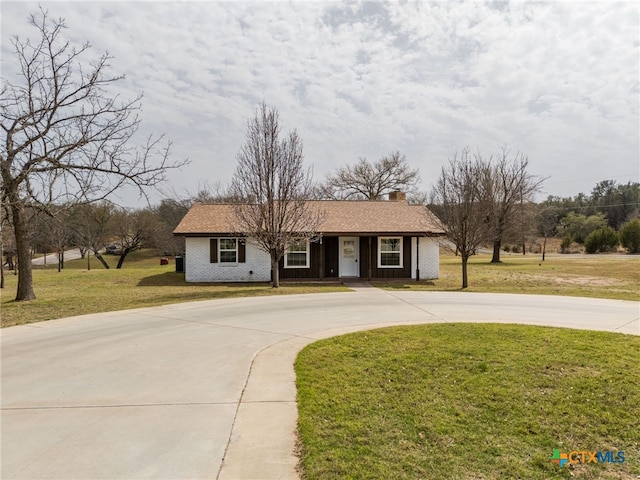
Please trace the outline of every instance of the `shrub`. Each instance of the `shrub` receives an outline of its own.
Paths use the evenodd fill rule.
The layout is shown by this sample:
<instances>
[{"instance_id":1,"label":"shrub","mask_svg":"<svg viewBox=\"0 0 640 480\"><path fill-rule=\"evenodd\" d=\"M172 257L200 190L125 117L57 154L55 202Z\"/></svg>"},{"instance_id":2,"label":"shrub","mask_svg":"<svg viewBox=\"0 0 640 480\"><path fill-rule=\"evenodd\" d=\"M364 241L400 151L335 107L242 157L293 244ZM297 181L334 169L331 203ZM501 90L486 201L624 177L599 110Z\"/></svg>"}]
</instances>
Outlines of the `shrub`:
<instances>
[{"instance_id":1,"label":"shrub","mask_svg":"<svg viewBox=\"0 0 640 480\"><path fill-rule=\"evenodd\" d=\"M506 244L508 245L504 245L503 250L503 251L507 252L510 252L511 250L511 249L510 245Z\"/></svg>"},{"instance_id":2,"label":"shrub","mask_svg":"<svg viewBox=\"0 0 640 480\"><path fill-rule=\"evenodd\" d=\"M584 242L585 250L586 253L591 254L613 250L618 246L619 242L618 233L610 227L603 227L590 233L586 238Z\"/></svg>"},{"instance_id":3,"label":"shrub","mask_svg":"<svg viewBox=\"0 0 640 480\"><path fill-rule=\"evenodd\" d=\"M563 253L567 253L573 241L572 236L568 235L563 238L563 239L561 243L561 252Z\"/></svg>"},{"instance_id":4,"label":"shrub","mask_svg":"<svg viewBox=\"0 0 640 480\"><path fill-rule=\"evenodd\" d=\"M587 216L573 212L569 212L562 220L561 222L564 227L564 233L572 238L573 241L579 244L584 244L588 235L592 232L603 227L607 226L607 219L601 214Z\"/></svg>"},{"instance_id":5,"label":"shrub","mask_svg":"<svg viewBox=\"0 0 640 480\"><path fill-rule=\"evenodd\" d=\"M621 227L620 234L620 242L624 248L628 250L631 253L640 253L640 218L636 218L628 222Z\"/></svg>"}]
</instances>

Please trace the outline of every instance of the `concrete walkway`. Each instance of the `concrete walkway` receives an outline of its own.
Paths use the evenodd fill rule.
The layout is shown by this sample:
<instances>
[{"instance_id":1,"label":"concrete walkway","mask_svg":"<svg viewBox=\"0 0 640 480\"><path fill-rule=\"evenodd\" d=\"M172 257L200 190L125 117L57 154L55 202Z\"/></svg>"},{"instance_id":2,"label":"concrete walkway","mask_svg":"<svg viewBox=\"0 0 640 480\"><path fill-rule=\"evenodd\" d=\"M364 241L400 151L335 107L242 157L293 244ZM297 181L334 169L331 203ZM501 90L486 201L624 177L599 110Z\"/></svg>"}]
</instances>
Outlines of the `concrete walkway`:
<instances>
[{"instance_id":1,"label":"concrete walkway","mask_svg":"<svg viewBox=\"0 0 640 480\"><path fill-rule=\"evenodd\" d=\"M296 479L295 432L297 411L293 361L299 350L311 342L339 334L390 325L461 321L521 323L608 331L640 335L640 303L563 297L433 292L387 292L368 287L345 293L217 300L83 316L3 329L0 333L2 364L1 479L96 479Z\"/></svg>"}]
</instances>

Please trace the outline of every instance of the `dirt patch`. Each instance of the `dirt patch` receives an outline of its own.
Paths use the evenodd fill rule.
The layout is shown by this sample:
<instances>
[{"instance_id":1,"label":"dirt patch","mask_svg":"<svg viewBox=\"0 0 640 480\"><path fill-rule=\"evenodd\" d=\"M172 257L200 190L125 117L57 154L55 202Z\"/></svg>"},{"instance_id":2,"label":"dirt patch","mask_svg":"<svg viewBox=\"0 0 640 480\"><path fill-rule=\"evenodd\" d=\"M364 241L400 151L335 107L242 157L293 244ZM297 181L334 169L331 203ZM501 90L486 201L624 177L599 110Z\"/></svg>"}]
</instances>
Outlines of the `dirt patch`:
<instances>
[{"instance_id":1,"label":"dirt patch","mask_svg":"<svg viewBox=\"0 0 640 480\"><path fill-rule=\"evenodd\" d=\"M622 283L618 280L614 279L601 277L583 276L572 276L568 277L558 277L554 279L554 283L561 285L570 285L593 286L609 286L618 285Z\"/></svg>"},{"instance_id":2,"label":"dirt patch","mask_svg":"<svg viewBox=\"0 0 640 480\"><path fill-rule=\"evenodd\" d=\"M516 274L509 277L508 280L522 280L544 284L567 285L578 286L601 287L621 285L625 283L617 279L604 277L577 275L566 275L562 276L540 275Z\"/></svg>"}]
</instances>

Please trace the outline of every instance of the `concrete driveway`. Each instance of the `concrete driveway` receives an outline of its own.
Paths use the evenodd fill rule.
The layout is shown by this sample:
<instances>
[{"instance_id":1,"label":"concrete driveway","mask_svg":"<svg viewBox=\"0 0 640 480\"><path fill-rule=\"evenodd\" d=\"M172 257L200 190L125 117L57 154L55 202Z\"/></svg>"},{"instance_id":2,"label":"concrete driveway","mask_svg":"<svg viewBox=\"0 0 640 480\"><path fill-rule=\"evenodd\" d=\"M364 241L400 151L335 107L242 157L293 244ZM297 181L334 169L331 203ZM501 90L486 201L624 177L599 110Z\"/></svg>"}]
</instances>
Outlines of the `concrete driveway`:
<instances>
[{"instance_id":1,"label":"concrete driveway","mask_svg":"<svg viewBox=\"0 0 640 480\"><path fill-rule=\"evenodd\" d=\"M389 325L461 321L521 323L640 334L640 303L596 299L492 294L386 291L363 287L353 292L292 296L218 300L83 316L3 329L0 333L2 370L1 478L6 479L216 479L296 478L294 450L296 414L293 360L303 346L316 340L343 333Z\"/></svg>"}]
</instances>

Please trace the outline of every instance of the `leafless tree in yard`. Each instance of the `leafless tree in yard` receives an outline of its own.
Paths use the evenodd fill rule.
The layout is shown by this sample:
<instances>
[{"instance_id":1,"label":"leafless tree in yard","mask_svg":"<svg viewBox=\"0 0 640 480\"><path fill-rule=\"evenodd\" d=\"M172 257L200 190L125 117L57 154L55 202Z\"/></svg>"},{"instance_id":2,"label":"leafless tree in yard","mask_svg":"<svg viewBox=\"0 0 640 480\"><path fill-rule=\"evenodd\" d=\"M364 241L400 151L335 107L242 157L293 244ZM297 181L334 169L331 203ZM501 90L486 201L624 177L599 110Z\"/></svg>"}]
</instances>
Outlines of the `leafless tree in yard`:
<instances>
[{"instance_id":1,"label":"leafless tree in yard","mask_svg":"<svg viewBox=\"0 0 640 480\"><path fill-rule=\"evenodd\" d=\"M278 266L288 247L300 238L315 239L324 214L308 202L312 194L313 186L311 169L304 169L302 141L295 130L282 137L277 109L268 107L263 101L259 107L254 118L250 119L247 126L246 143L241 149L237 157L238 164L230 188L230 195L239 201L234 206L235 228L237 233L257 243L258 247L270 255L273 287L279 287L279 273Z\"/></svg>"},{"instance_id":2,"label":"leafless tree in yard","mask_svg":"<svg viewBox=\"0 0 640 480\"><path fill-rule=\"evenodd\" d=\"M329 199L356 199L379 200L386 194L398 190L406 192L413 192L420 180L419 169L412 169L408 164L405 157L397 151L372 163L363 158L354 165L348 165L340 168L333 174L327 175L325 182L316 188L316 196Z\"/></svg>"},{"instance_id":3,"label":"leafless tree in yard","mask_svg":"<svg viewBox=\"0 0 640 480\"><path fill-rule=\"evenodd\" d=\"M83 248L87 251L87 269L91 270L91 263L90 258L92 252L106 270L110 268L99 250L104 249L107 238L115 232L115 219L116 209L115 205L107 201L97 203L76 205L70 211L70 221L75 240L77 246Z\"/></svg>"},{"instance_id":4,"label":"leafless tree in yard","mask_svg":"<svg viewBox=\"0 0 640 480\"><path fill-rule=\"evenodd\" d=\"M125 209L121 209L115 213L114 218L115 234L118 239L118 243L120 248L120 254L116 269L121 268L128 254L144 247L153 247L156 233L161 229L162 225L157 216L150 209L145 209L129 211Z\"/></svg>"},{"instance_id":5,"label":"leafless tree in yard","mask_svg":"<svg viewBox=\"0 0 640 480\"><path fill-rule=\"evenodd\" d=\"M179 167L185 162L170 162L170 144L161 137L149 137L143 148L130 147L129 142L139 128L140 97L127 101L108 90L123 77L108 74L111 58L107 53L92 59L88 42L76 48L64 39L65 21L50 18L42 9L38 15L31 16L30 21L38 36L35 41L13 38L12 44L19 71L19 79L14 82L3 78L0 102L0 121L4 137L0 149L1 201L8 208L15 235L19 273L16 300L34 300L27 218L29 209L48 210L50 206L103 199L124 185L136 186L143 196L145 187L154 187L164 180L167 169Z\"/></svg>"},{"instance_id":6,"label":"leafless tree in yard","mask_svg":"<svg viewBox=\"0 0 640 480\"><path fill-rule=\"evenodd\" d=\"M491 204L491 212L489 217L493 249L492 263L499 263L501 246L505 236L522 228L521 220L524 216L524 205L533 200L533 195L537 192L545 179L532 175L527 171L528 165L528 157L518 151L513 156L507 147L503 146L498 156L490 160L489 175L485 177L488 182L485 188Z\"/></svg>"},{"instance_id":7,"label":"leafless tree in yard","mask_svg":"<svg viewBox=\"0 0 640 480\"><path fill-rule=\"evenodd\" d=\"M490 207L485 190L486 180L489 166L479 153L472 156L467 148L460 155L456 154L442 170L433 192L434 200L433 211L440 219L445 229L448 238L455 246L462 259L462 288L467 288L468 284L467 262L470 257L487 238L488 230L488 216L490 212Z\"/></svg>"}]
</instances>

